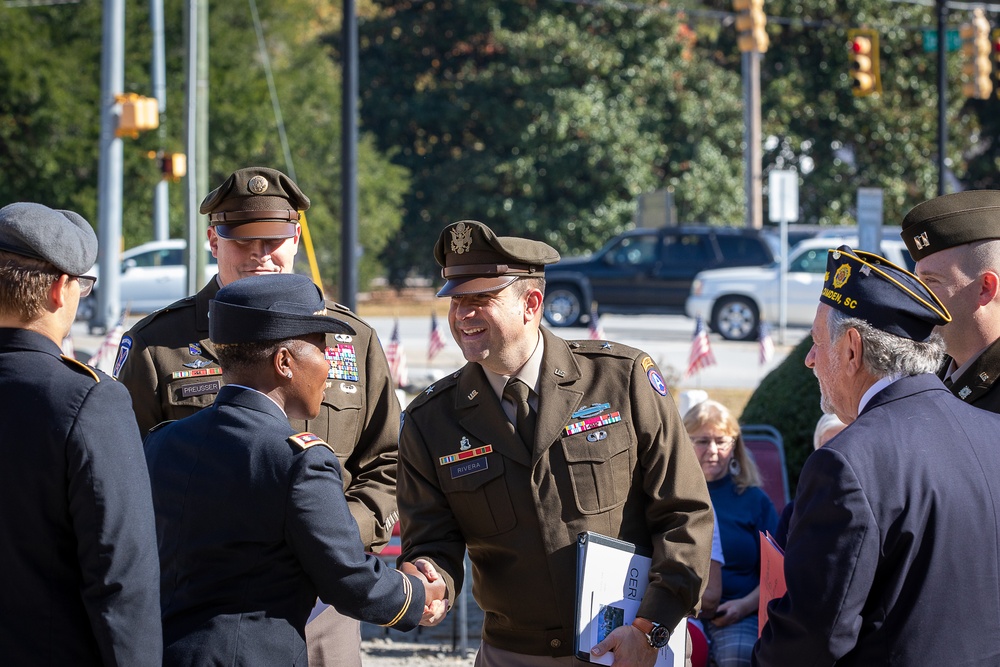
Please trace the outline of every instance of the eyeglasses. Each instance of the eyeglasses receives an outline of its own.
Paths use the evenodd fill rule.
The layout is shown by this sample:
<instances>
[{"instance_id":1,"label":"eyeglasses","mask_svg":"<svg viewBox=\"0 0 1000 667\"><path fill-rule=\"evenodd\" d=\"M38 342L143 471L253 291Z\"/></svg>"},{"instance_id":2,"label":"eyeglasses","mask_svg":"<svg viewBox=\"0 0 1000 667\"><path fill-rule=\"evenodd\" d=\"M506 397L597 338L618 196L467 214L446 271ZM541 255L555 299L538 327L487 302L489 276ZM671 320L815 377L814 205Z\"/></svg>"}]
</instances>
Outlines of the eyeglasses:
<instances>
[{"instance_id":1,"label":"eyeglasses","mask_svg":"<svg viewBox=\"0 0 1000 667\"><path fill-rule=\"evenodd\" d=\"M719 452L726 452L732 449L735 444L735 438L730 436L720 436L718 437L702 437L692 438L692 442L695 447L703 449L707 448L714 442Z\"/></svg>"},{"instance_id":2,"label":"eyeglasses","mask_svg":"<svg viewBox=\"0 0 1000 667\"><path fill-rule=\"evenodd\" d=\"M81 276L70 276L77 280L79 284L81 298L90 295L96 283L97 278L94 276L83 275Z\"/></svg>"}]
</instances>

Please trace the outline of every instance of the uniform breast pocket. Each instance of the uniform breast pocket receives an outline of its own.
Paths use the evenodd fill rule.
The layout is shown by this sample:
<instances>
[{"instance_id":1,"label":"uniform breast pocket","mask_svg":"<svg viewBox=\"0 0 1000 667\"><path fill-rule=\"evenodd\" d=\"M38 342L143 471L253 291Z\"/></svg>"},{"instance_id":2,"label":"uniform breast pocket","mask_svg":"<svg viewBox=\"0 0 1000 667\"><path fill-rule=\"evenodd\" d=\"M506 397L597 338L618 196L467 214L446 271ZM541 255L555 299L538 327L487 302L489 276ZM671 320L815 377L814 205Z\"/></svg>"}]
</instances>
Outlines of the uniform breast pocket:
<instances>
[{"instance_id":1,"label":"uniform breast pocket","mask_svg":"<svg viewBox=\"0 0 1000 667\"><path fill-rule=\"evenodd\" d=\"M364 404L362 389L359 384L333 380L330 387L326 389L325 399L322 404L320 412L316 419L307 421L305 429L321 437L333 446L339 458L344 459L348 457L361 436Z\"/></svg>"},{"instance_id":2,"label":"uniform breast pocket","mask_svg":"<svg viewBox=\"0 0 1000 667\"><path fill-rule=\"evenodd\" d=\"M493 536L513 529L516 524L515 514L504 475L504 457L495 454L465 460L441 467L438 472L441 486L463 531L467 536L483 538Z\"/></svg>"},{"instance_id":3,"label":"uniform breast pocket","mask_svg":"<svg viewBox=\"0 0 1000 667\"><path fill-rule=\"evenodd\" d=\"M219 377L194 380L190 379L172 382L168 388L168 401L170 406L177 409L175 413L166 416L171 419L182 418L212 404L221 388L222 382Z\"/></svg>"},{"instance_id":4,"label":"uniform breast pocket","mask_svg":"<svg viewBox=\"0 0 1000 667\"><path fill-rule=\"evenodd\" d=\"M603 513L622 505L627 498L631 486L632 470L635 464L628 424L619 424L562 438L562 447L578 511L585 515Z\"/></svg>"}]
</instances>

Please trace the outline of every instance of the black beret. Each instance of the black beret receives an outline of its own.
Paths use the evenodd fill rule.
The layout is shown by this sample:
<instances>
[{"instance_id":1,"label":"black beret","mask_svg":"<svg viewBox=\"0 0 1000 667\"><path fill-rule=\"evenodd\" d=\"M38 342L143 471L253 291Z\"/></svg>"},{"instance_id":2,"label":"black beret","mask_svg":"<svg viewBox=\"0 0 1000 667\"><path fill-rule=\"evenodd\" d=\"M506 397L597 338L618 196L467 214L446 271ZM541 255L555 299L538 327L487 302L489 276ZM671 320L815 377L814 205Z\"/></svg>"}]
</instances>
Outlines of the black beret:
<instances>
[{"instance_id":1,"label":"black beret","mask_svg":"<svg viewBox=\"0 0 1000 667\"><path fill-rule=\"evenodd\" d=\"M471 220L454 222L443 230L434 249L435 260L442 267L442 277L448 281L436 295L444 297L500 291L520 277L544 277L544 266L559 261L559 253L546 243L517 237L499 237L483 223Z\"/></svg>"},{"instance_id":2,"label":"black beret","mask_svg":"<svg viewBox=\"0 0 1000 667\"><path fill-rule=\"evenodd\" d=\"M278 170L264 167L248 167L234 172L225 183L208 194L201 203L200 212L209 215L209 221L220 237L228 239L274 239L289 238L295 235L299 212L309 209L310 201L290 178Z\"/></svg>"},{"instance_id":3,"label":"black beret","mask_svg":"<svg viewBox=\"0 0 1000 667\"><path fill-rule=\"evenodd\" d=\"M48 262L64 273L73 276L83 275L95 264L98 251L98 240L92 227L82 216L71 211L52 209L38 203L12 203L0 209L0 250Z\"/></svg>"},{"instance_id":4,"label":"black beret","mask_svg":"<svg viewBox=\"0 0 1000 667\"><path fill-rule=\"evenodd\" d=\"M852 249L844 244L836 249L829 250L826 275L820 301L847 315L864 320L875 328L897 336L918 341L927 341L934 327L944 325L951 321L951 317L944 305L917 276L877 255Z\"/></svg>"},{"instance_id":5,"label":"black beret","mask_svg":"<svg viewBox=\"0 0 1000 667\"><path fill-rule=\"evenodd\" d=\"M338 333L355 334L354 330L346 323L326 315L326 307L321 290L306 276L297 274L255 275L238 280L221 288L209 305L209 336L214 343L240 343L277 341L317 333Z\"/></svg>"},{"instance_id":6,"label":"black beret","mask_svg":"<svg viewBox=\"0 0 1000 667\"><path fill-rule=\"evenodd\" d=\"M981 240L1000 239L1000 190L980 190L948 194L924 202L911 209L903 219L901 235L913 259L917 261L940 250Z\"/></svg>"}]
</instances>

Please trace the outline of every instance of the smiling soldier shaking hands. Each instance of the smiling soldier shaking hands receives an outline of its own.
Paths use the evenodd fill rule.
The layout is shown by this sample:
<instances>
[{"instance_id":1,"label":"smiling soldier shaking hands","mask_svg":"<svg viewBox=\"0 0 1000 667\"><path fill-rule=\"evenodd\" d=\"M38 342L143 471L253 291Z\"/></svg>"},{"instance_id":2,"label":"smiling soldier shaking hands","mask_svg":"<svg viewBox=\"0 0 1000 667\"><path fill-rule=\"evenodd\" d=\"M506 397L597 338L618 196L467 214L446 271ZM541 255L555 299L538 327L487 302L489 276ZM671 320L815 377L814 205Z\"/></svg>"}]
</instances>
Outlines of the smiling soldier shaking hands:
<instances>
[{"instance_id":1,"label":"smiling soldier shaking hands","mask_svg":"<svg viewBox=\"0 0 1000 667\"><path fill-rule=\"evenodd\" d=\"M635 624L618 628L596 647L596 652L615 651L615 665L652 665L670 630L697 605L708 573L713 523L706 483L673 402L654 362L644 352L608 341L569 342L541 329L545 266L558 260L559 254L546 243L498 235L481 222L463 221L445 227L433 251L447 282L437 296L450 298L449 325L468 363L456 373L428 387L407 409L401 433L397 500L401 511L402 561L443 576L452 602L463 585L463 557L468 547L474 571L473 593L486 615L477 665L573 664L576 546L578 533L591 530L653 549L649 586Z\"/></svg>"}]
</instances>

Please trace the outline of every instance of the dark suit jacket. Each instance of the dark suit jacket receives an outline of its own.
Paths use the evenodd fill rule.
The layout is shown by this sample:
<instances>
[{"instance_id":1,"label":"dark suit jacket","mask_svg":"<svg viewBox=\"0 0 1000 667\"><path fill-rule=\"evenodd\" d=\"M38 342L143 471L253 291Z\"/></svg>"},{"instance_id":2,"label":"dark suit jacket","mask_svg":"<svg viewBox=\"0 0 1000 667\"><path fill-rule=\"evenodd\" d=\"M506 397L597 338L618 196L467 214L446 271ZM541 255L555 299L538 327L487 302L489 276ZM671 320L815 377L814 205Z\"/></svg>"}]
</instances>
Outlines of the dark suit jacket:
<instances>
[{"instance_id":1,"label":"dark suit jacket","mask_svg":"<svg viewBox=\"0 0 1000 667\"><path fill-rule=\"evenodd\" d=\"M769 605L769 620L754 651L755 665L995 665L1000 664L1000 425L1000 416L972 407L951 395L937 378L928 374L903 378L875 394L856 421L825 446L809 455L800 477L785 557L787 595Z\"/></svg>"},{"instance_id":2,"label":"dark suit jacket","mask_svg":"<svg viewBox=\"0 0 1000 667\"><path fill-rule=\"evenodd\" d=\"M324 443L304 448L287 440L295 433L279 407L263 393L237 386L224 386L214 405L192 416L151 431L145 442L152 487L162 571L161 585L165 665L306 665L304 627L317 595L346 615L408 631L420 623L425 594L419 580L384 566L379 559L364 552L359 532L346 503L336 455Z\"/></svg>"},{"instance_id":3,"label":"dark suit jacket","mask_svg":"<svg viewBox=\"0 0 1000 667\"><path fill-rule=\"evenodd\" d=\"M114 665L159 666L161 661L161 635L158 599L158 566L149 480L127 390L102 373L61 355L60 348L48 338L29 330L0 328L0 663L7 665L58 666Z\"/></svg>"},{"instance_id":4,"label":"dark suit jacket","mask_svg":"<svg viewBox=\"0 0 1000 667\"><path fill-rule=\"evenodd\" d=\"M479 363L468 363L462 370L432 385L408 406L400 438L399 501L403 562L423 557L433 561L447 581L451 597L461 590L466 543L473 566L473 594L486 613L483 639L492 646L524 654L564 656L573 654L577 545L577 534L589 530L653 548L651 579L639 613L671 628L698 603L708 574L713 528L712 512L705 479L677 411L650 357L637 349L601 341L565 341L545 330L535 439L530 452L515 433ZM621 419L587 431L573 426L600 414ZM597 403L590 415L575 414ZM463 452L473 458L448 459Z\"/></svg>"}]
</instances>

